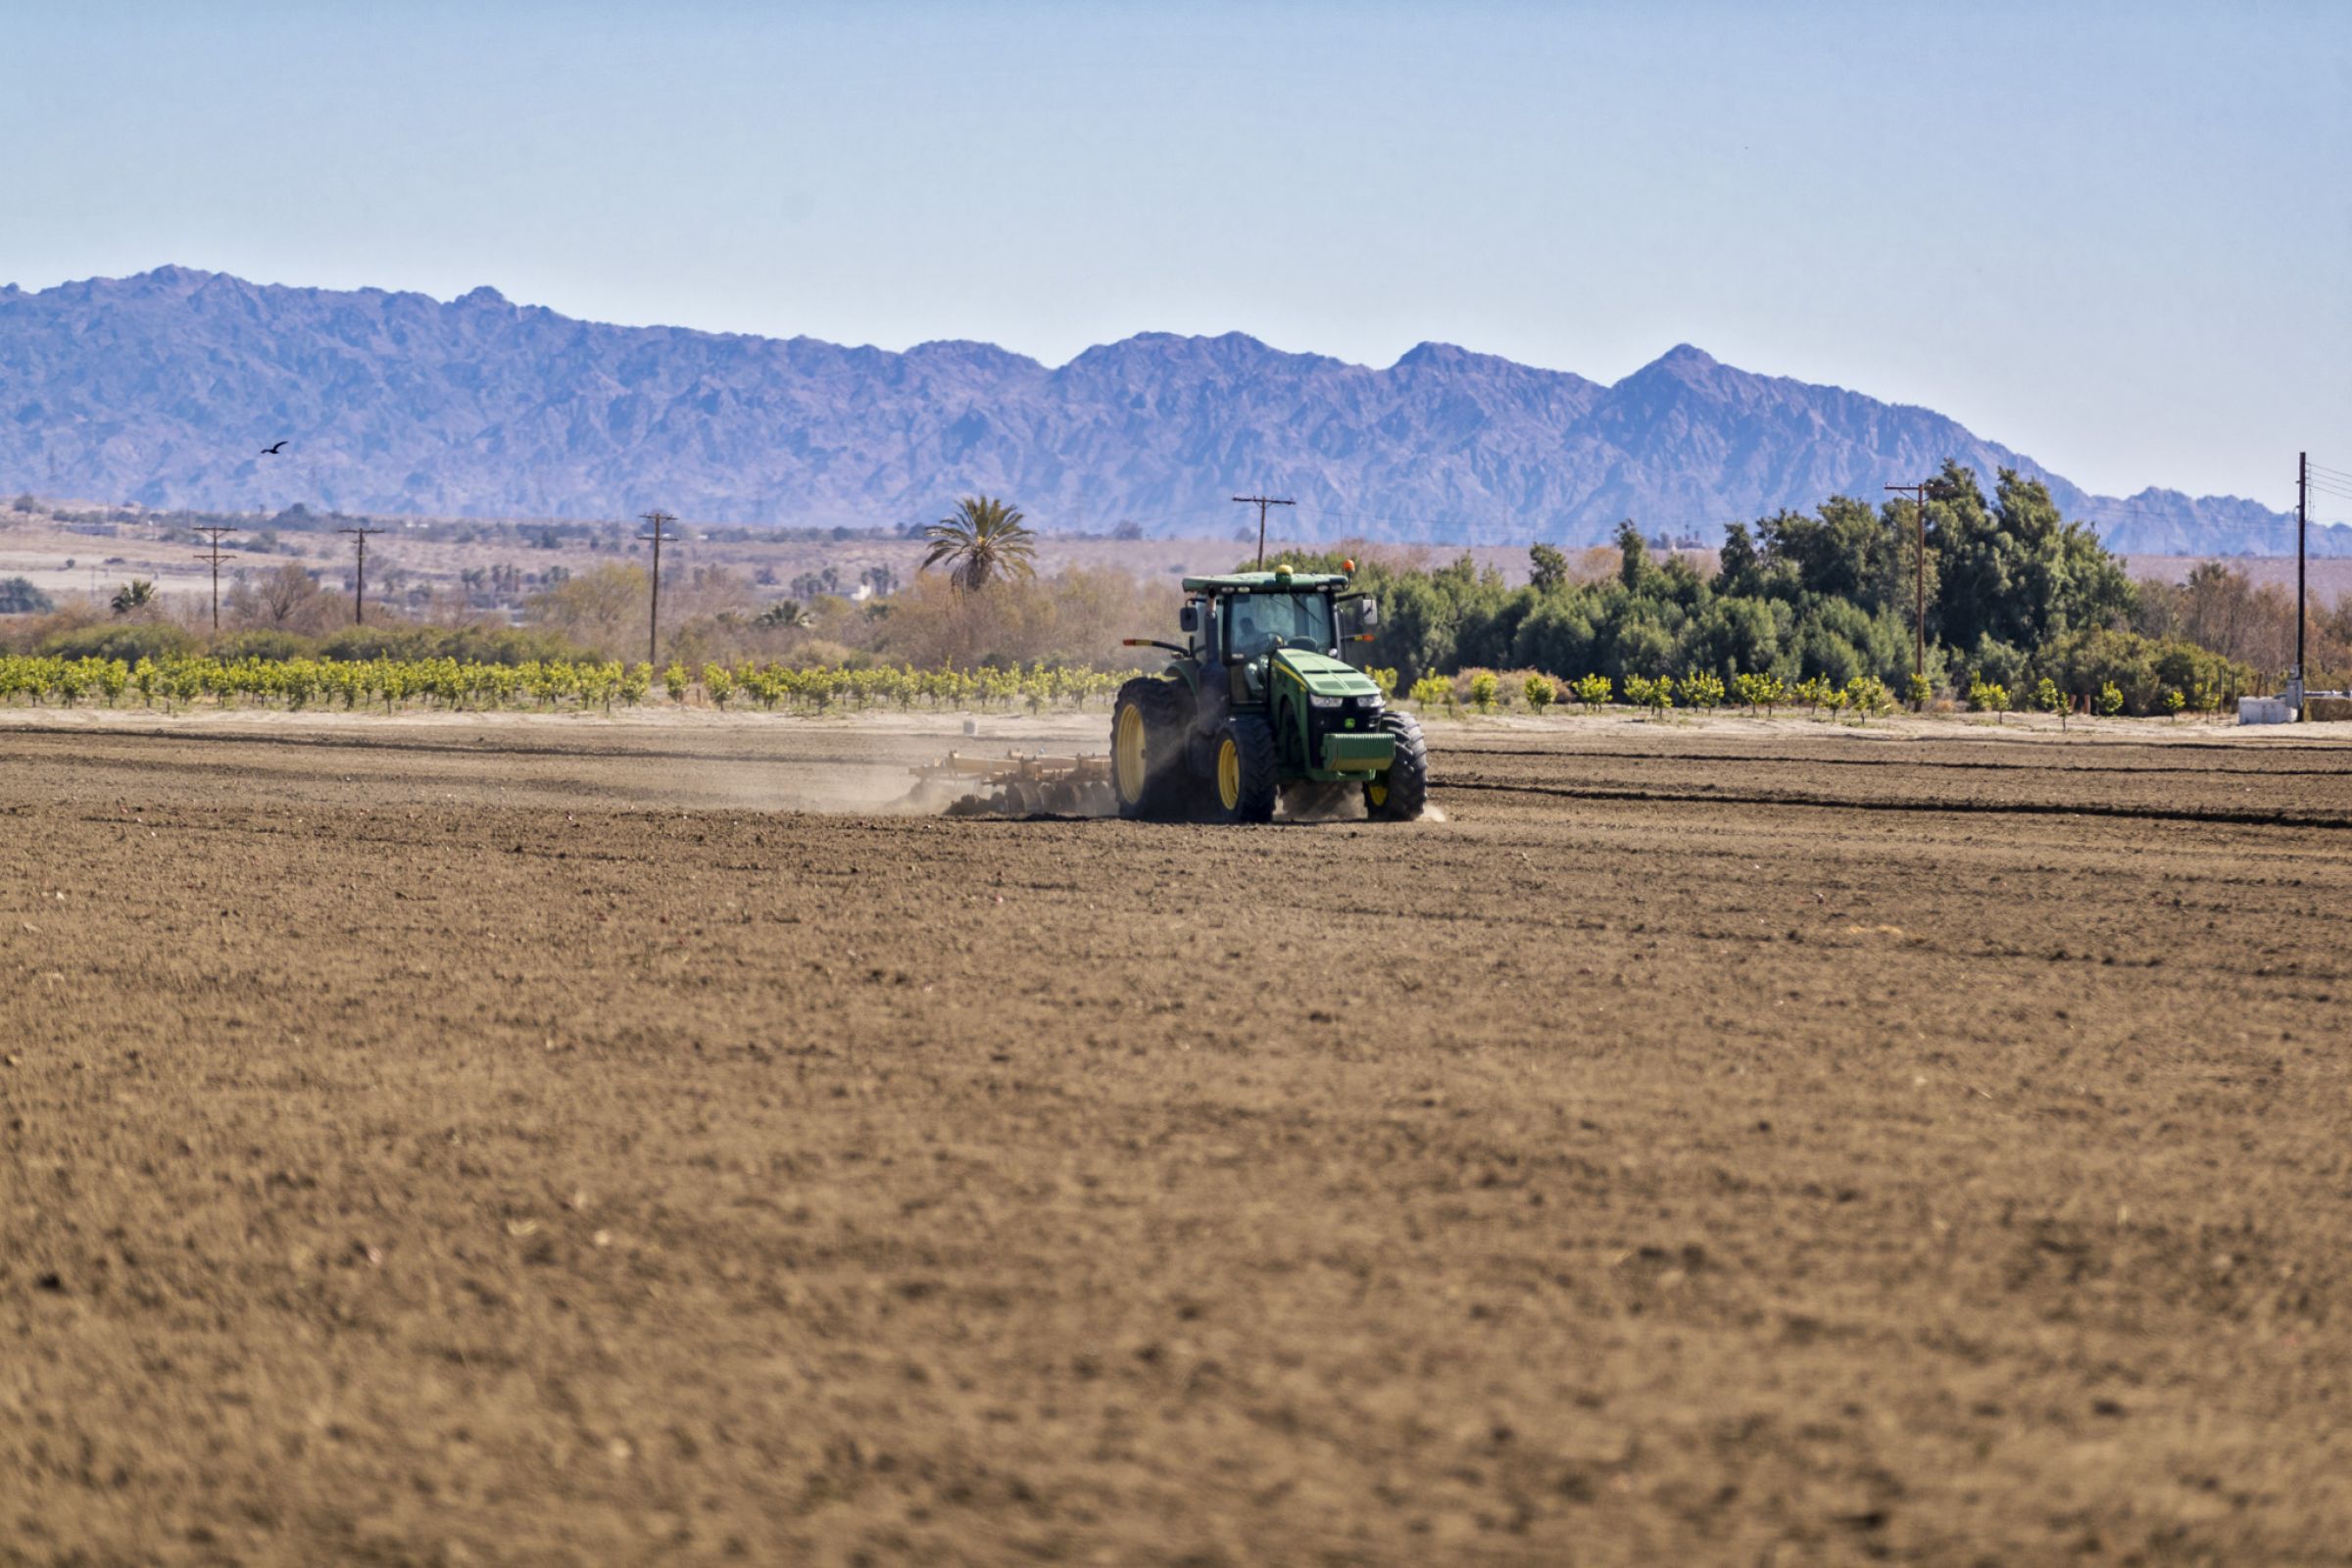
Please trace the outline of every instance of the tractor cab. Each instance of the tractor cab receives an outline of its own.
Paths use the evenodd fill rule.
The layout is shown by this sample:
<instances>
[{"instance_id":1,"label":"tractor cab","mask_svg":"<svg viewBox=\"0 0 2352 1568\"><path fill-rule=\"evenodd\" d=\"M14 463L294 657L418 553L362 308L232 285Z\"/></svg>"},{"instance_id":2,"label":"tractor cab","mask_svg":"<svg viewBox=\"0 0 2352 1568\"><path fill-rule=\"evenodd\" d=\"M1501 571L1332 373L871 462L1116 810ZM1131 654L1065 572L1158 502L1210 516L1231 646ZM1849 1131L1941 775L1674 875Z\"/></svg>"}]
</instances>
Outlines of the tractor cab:
<instances>
[{"instance_id":1,"label":"tractor cab","mask_svg":"<svg viewBox=\"0 0 2352 1568\"><path fill-rule=\"evenodd\" d=\"M1179 623L1187 634L1189 658L1201 668L1201 679L1224 681L1242 706L1262 706L1271 659L1280 654L1297 651L1343 663L1340 596L1348 579L1330 574L1301 574L1281 566L1272 571L1183 579L1183 588L1190 595Z\"/></svg>"}]
</instances>

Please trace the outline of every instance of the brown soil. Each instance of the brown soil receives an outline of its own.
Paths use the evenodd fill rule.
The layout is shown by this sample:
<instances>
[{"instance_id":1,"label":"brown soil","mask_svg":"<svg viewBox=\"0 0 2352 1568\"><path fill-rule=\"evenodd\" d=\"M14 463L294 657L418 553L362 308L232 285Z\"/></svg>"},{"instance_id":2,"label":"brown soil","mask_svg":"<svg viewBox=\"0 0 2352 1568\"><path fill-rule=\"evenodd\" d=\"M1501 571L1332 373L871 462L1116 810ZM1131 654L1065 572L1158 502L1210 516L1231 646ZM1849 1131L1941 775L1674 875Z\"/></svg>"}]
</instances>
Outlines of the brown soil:
<instances>
[{"instance_id":1,"label":"brown soil","mask_svg":"<svg viewBox=\"0 0 2352 1568\"><path fill-rule=\"evenodd\" d=\"M1443 730L1439 823L1250 828L796 814L819 780L859 796L941 745L915 735L754 726L0 733L0 1562L2343 1562L2352 1533L2352 747L1631 727Z\"/></svg>"}]
</instances>

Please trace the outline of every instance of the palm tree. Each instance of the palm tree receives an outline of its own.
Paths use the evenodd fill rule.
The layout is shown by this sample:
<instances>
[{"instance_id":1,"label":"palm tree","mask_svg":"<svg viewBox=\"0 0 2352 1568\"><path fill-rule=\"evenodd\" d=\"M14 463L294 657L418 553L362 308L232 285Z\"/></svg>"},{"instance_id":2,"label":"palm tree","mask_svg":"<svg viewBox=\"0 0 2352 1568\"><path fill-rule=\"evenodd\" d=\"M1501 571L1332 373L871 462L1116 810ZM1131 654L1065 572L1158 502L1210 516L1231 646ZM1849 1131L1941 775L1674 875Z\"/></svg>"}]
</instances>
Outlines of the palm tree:
<instances>
[{"instance_id":1,"label":"palm tree","mask_svg":"<svg viewBox=\"0 0 2352 1568\"><path fill-rule=\"evenodd\" d=\"M1034 536L1024 523L1022 514L996 500L981 495L962 499L955 515L926 527L924 535L931 547L922 564L923 569L944 562L950 564L952 581L959 588L976 591L986 586L992 576L1034 578Z\"/></svg>"},{"instance_id":2,"label":"palm tree","mask_svg":"<svg viewBox=\"0 0 2352 1568\"><path fill-rule=\"evenodd\" d=\"M151 580L134 578L116 593L110 603L115 615L126 615L151 605L154 598L154 584Z\"/></svg>"}]
</instances>

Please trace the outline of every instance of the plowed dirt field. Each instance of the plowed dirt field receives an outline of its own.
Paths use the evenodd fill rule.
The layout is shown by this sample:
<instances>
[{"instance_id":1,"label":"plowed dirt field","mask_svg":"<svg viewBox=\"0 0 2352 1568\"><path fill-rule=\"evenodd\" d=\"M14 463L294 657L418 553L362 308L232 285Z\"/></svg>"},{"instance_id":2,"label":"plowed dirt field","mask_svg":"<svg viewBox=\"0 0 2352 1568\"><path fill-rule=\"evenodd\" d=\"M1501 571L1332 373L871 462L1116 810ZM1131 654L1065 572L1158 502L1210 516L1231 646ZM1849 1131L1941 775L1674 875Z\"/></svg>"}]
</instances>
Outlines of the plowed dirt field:
<instances>
[{"instance_id":1,"label":"plowed dirt field","mask_svg":"<svg viewBox=\"0 0 2352 1568\"><path fill-rule=\"evenodd\" d=\"M1172 1563L2346 1562L2352 1541L2352 747L2320 741L2003 739L1960 728L1439 726L1437 822L1214 827L802 812L878 800L953 736L753 719L687 730L336 724L0 733L0 1563L1080 1562Z\"/></svg>"}]
</instances>

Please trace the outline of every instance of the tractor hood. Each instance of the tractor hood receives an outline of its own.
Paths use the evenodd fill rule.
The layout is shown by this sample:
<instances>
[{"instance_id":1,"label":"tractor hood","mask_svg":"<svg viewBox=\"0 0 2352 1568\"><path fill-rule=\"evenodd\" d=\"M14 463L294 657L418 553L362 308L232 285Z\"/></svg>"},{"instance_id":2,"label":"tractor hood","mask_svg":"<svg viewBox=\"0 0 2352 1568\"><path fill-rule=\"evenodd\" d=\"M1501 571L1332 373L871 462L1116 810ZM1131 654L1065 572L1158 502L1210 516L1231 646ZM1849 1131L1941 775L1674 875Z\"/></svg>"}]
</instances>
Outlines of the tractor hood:
<instances>
[{"instance_id":1,"label":"tractor hood","mask_svg":"<svg viewBox=\"0 0 2352 1568\"><path fill-rule=\"evenodd\" d=\"M1376 697L1380 688L1366 675L1342 661L1306 650L1286 649L1275 653L1271 662L1284 677L1296 681L1312 695L1324 697Z\"/></svg>"}]
</instances>

